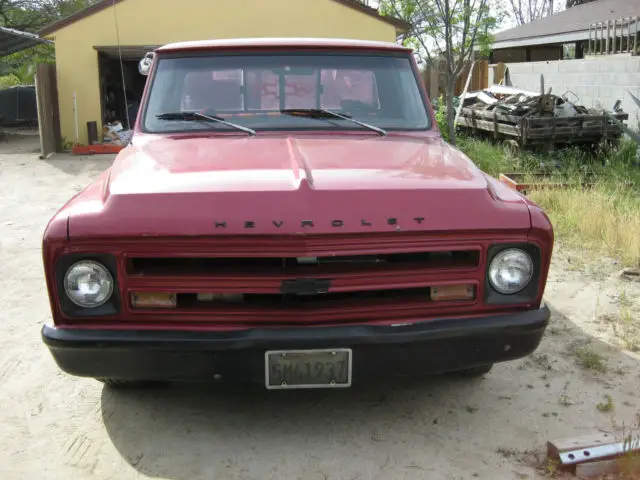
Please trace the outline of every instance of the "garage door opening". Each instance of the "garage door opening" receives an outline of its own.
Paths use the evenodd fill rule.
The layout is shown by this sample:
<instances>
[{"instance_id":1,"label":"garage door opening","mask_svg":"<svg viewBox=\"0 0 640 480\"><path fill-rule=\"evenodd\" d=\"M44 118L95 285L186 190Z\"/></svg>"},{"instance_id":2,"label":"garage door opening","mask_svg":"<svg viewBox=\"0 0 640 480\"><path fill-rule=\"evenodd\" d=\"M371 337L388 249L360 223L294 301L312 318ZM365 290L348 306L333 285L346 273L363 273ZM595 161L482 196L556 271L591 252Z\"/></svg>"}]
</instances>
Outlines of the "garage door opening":
<instances>
[{"instance_id":1,"label":"garage door opening","mask_svg":"<svg viewBox=\"0 0 640 480\"><path fill-rule=\"evenodd\" d=\"M121 47L122 61L122 69L120 60L118 47L95 47L98 52L98 57L101 103L101 119L104 125L120 122L125 130L132 129L134 125L147 78L139 73L138 64L147 52L154 50L154 46L128 47Z\"/></svg>"}]
</instances>

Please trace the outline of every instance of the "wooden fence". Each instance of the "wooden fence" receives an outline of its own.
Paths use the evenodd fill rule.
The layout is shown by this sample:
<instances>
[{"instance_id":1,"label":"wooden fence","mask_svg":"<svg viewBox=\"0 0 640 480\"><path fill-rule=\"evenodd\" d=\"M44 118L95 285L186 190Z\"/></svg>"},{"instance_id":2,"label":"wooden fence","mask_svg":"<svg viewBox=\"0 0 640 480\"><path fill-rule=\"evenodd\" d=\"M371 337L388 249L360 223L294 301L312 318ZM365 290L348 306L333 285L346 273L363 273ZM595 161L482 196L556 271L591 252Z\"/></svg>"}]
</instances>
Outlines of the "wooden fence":
<instances>
[{"instance_id":1,"label":"wooden fence","mask_svg":"<svg viewBox=\"0 0 640 480\"><path fill-rule=\"evenodd\" d=\"M640 17L624 17L590 24L589 29L588 54L593 55L602 55L622 53L631 53L634 55L638 55L638 25L640 21Z\"/></svg>"},{"instance_id":2,"label":"wooden fence","mask_svg":"<svg viewBox=\"0 0 640 480\"><path fill-rule=\"evenodd\" d=\"M446 61L439 61L435 69L433 65L429 65L423 72L423 81L430 99L434 99L445 94L445 81ZM484 89L489 86L489 62L486 60L480 60L475 63L468 90L471 91ZM463 92L466 81L469 74L471 63L457 76L454 95L458 96Z\"/></svg>"}]
</instances>

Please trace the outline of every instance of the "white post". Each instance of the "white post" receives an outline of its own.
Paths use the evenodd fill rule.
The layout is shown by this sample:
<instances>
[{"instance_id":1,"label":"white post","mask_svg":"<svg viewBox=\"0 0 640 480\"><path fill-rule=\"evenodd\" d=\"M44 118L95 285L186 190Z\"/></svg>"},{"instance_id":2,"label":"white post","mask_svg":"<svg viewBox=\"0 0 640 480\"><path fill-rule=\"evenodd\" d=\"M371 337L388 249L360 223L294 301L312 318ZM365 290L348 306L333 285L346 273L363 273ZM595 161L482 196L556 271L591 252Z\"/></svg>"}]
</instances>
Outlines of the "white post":
<instances>
[{"instance_id":1,"label":"white post","mask_svg":"<svg viewBox=\"0 0 640 480\"><path fill-rule=\"evenodd\" d=\"M40 96L43 93L39 91L38 84L38 79L37 74L34 77L34 81L36 93L36 102L38 123L39 135L39 139L41 154L39 157L41 159L45 159L44 150L44 138L43 131L44 119L41 107Z\"/></svg>"},{"instance_id":2,"label":"white post","mask_svg":"<svg viewBox=\"0 0 640 480\"><path fill-rule=\"evenodd\" d=\"M474 59L470 68L470 70L466 80L464 89L462 93L459 98L459 104L456 113L454 121L454 125L456 125L461 112L464 100L464 97L468 89L469 84L472 77L473 72L476 61Z\"/></svg>"},{"instance_id":3,"label":"white post","mask_svg":"<svg viewBox=\"0 0 640 480\"><path fill-rule=\"evenodd\" d=\"M598 44L598 49L597 53L600 54L604 53L604 23L603 21L600 25L600 38Z\"/></svg>"},{"instance_id":4,"label":"white post","mask_svg":"<svg viewBox=\"0 0 640 480\"><path fill-rule=\"evenodd\" d=\"M612 38L613 40L613 49L612 53L615 54L617 53L617 19L614 19L613 22Z\"/></svg>"}]
</instances>

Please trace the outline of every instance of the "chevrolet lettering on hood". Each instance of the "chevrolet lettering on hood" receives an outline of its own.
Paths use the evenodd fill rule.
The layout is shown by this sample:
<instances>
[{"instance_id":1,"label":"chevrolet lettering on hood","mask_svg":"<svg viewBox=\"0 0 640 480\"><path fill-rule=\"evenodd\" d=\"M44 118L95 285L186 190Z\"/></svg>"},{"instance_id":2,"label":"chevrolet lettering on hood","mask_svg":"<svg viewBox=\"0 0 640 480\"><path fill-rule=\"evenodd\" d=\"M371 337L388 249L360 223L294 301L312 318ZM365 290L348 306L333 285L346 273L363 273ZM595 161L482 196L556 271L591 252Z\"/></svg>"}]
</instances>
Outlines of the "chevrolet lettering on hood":
<instances>
[{"instance_id":1,"label":"chevrolet lettering on hood","mask_svg":"<svg viewBox=\"0 0 640 480\"><path fill-rule=\"evenodd\" d=\"M335 219L327 223L333 228L340 228L345 227L345 221L339 219ZM316 227L316 223L312 220L301 220L298 225L303 228L311 228ZM257 221L248 220L248 221L241 222L244 229L256 229ZM386 218L383 223L392 226L400 226L398 218ZM229 226L231 222L223 221L215 221L214 224L215 228L221 228L225 229ZM373 226L373 223L364 218L360 220L359 225L363 227L369 227ZM271 223L275 228L282 228L285 222L282 220L272 220ZM421 225L425 219L424 217L413 217L411 221Z\"/></svg>"},{"instance_id":2,"label":"chevrolet lettering on hood","mask_svg":"<svg viewBox=\"0 0 640 480\"><path fill-rule=\"evenodd\" d=\"M53 320L42 328L42 337L59 367L72 375L96 378L113 388L160 381L253 382L270 389L346 388L369 377L382 377L450 373L469 377L486 375L495 363L522 358L537 350L551 315L543 300L553 246L553 229L545 213L528 198L481 171L466 155L443 141L411 50L399 44L350 40L253 38L167 44L146 58L141 72L149 74L130 142L98 178L64 205L49 222L43 237L43 262Z\"/></svg>"}]
</instances>

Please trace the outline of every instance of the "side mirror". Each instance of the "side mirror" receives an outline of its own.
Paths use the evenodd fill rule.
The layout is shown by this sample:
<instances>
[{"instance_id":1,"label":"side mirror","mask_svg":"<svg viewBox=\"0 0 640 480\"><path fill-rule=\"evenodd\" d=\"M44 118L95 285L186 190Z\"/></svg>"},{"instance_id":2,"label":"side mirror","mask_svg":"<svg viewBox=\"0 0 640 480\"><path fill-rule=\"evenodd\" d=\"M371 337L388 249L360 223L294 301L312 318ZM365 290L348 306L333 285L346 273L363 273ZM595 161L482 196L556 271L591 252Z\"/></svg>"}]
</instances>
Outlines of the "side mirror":
<instances>
[{"instance_id":1,"label":"side mirror","mask_svg":"<svg viewBox=\"0 0 640 480\"><path fill-rule=\"evenodd\" d=\"M148 76L151 68L154 57L154 53L152 52L148 52L143 59L140 60L138 68L139 68L139 73L144 76Z\"/></svg>"}]
</instances>

